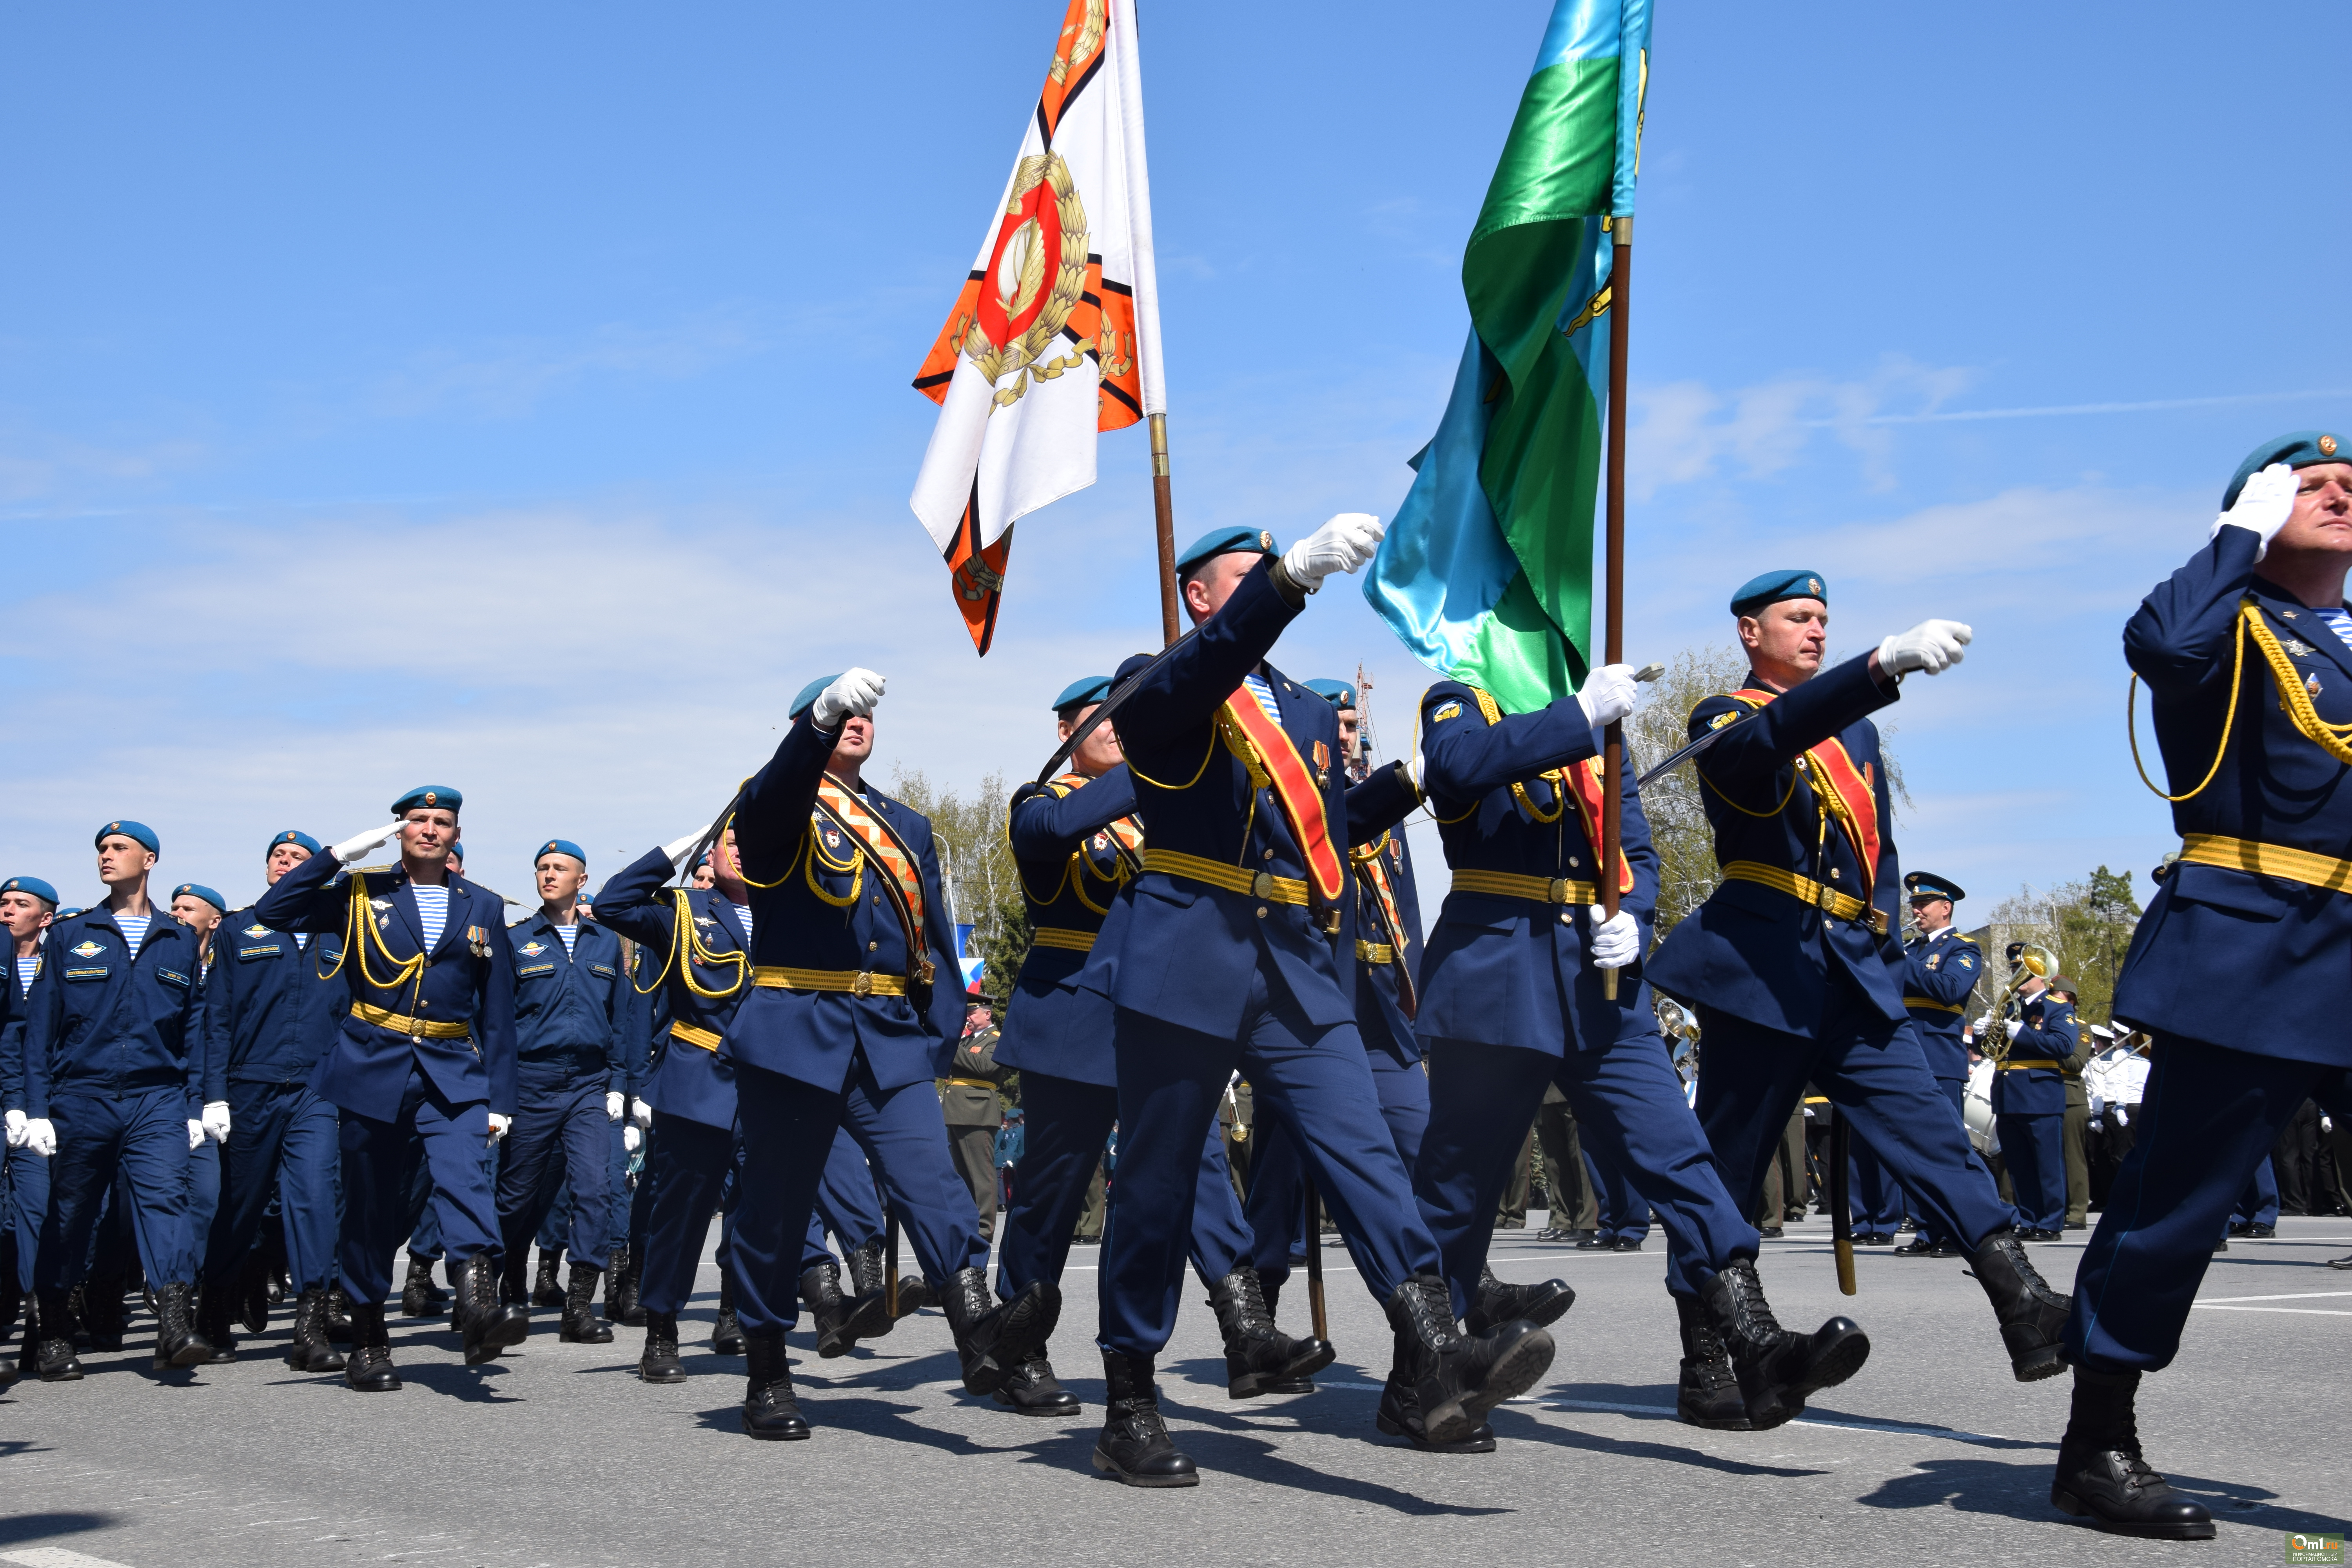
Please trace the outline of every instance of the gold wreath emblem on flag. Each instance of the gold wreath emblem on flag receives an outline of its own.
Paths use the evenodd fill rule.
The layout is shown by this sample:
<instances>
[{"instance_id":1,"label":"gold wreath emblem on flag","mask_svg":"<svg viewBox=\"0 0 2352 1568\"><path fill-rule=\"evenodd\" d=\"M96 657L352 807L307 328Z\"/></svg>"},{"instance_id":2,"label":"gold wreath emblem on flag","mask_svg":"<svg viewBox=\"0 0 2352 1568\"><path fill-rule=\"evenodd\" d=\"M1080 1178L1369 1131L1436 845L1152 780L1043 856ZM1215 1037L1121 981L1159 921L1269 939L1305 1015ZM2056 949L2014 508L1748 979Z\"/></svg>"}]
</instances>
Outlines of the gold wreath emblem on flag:
<instances>
[{"instance_id":1,"label":"gold wreath emblem on flag","mask_svg":"<svg viewBox=\"0 0 2352 1568\"><path fill-rule=\"evenodd\" d=\"M1009 407L1025 395L1031 379L1050 380L1083 364L1092 340L1080 340L1067 354L1042 358L1063 330L1084 293L1087 270L1088 221L1068 166L1059 153L1050 152L1020 160L1003 216L1009 221L1001 233L982 288L980 310L961 317L951 332L962 353L994 387L993 407ZM1001 341L990 334L989 317L998 318ZM1042 186L1048 195L1032 201Z\"/></svg>"}]
</instances>

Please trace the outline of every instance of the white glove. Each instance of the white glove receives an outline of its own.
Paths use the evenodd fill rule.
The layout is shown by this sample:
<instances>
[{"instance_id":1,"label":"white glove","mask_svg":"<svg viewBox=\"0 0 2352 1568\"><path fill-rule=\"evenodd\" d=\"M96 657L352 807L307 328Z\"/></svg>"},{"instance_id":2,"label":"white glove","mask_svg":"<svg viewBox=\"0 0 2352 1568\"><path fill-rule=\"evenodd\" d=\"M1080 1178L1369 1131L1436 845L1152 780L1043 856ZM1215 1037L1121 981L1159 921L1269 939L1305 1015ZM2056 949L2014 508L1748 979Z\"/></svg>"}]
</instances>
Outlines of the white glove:
<instances>
[{"instance_id":1,"label":"white glove","mask_svg":"<svg viewBox=\"0 0 2352 1568\"><path fill-rule=\"evenodd\" d=\"M2332 1134L2334 1128L2331 1116L2323 1115L2320 1119L2319 1130L2323 1135Z\"/></svg>"},{"instance_id":2,"label":"white glove","mask_svg":"<svg viewBox=\"0 0 2352 1568\"><path fill-rule=\"evenodd\" d=\"M654 1109L641 1098L633 1097L630 1102L629 1112L630 1118L641 1128L650 1128Z\"/></svg>"},{"instance_id":3,"label":"white glove","mask_svg":"<svg viewBox=\"0 0 2352 1568\"><path fill-rule=\"evenodd\" d=\"M1352 574L1371 559L1386 530L1381 520L1368 513L1342 513L1334 516L1307 537L1293 544L1282 556L1282 565L1290 578L1307 593L1315 592L1325 578L1335 572Z\"/></svg>"},{"instance_id":4,"label":"white glove","mask_svg":"<svg viewBox=\"0 0 2352 1568\"><path fill-rule=\"evenodd\" d=\"M2129 1121L2126 1106L2119 1103L2114 1109L2116 1119L2119 1127L2128 1127Z\"/></svg>"},{"instance_id":5,"label":"white glove","mask_svg":"<svg viewBox=\"0 0 2352 1568\"><path fill-rule=\"evenodd\" d=\"M1991 1027L1994 1018L1994 1013L1989 1008L1975 1020L1974 1027L1979 1037Z\"/></svg>"},{"instance_id":6,"label":"white glove","mask_svg":"<svg viewBox=\"0 0 2352 1568\"><path fill-rule=\"evenodd\" d=\"M616 1122L622 1120L625 1108L625 1096L618 1090L609 1090L605 1097L605 1108L608 1122Z\"/></svg>"},{"instance_id":7,"label":"white glove","mask_svg":"<svg viewBox=\"0 0 2352 1568\"><path fill-rule=\"evenodd\" d=\"M37 1155L45 1159L53 1157L59 1144L53 1123L47 1119L37 1118L27 1120L25 1124L24 1146Z\"/></svg>"},{"instance_id":8,"label":"white glove","mask_svg":"<svg viewBox=\"0 0 2352 1568\"><path fill-rule=\"evenodd\" d=\"M5 1146L10 1149L24 1148L28 1122L24 1111L18 1110L9 1110L5 1114Z\"/></svg>"},{"instance_id":9,"label":"white glove","mask_svg":"<svg viewBox=\"0 0 2352 1568\"><path fill-rule=\"evenodd\" d=\"M623 1131L625 1152L633 1154L639 1149L643 1136L641 1131L633 1123L624 1125Z\"/></svg>"},{"instance_id":10,"label":"white glove","mask_svg":"<svg viewBox=\"0 0 2352 1568\"><path fill-rule=\"evenodd\" d=\"M490 1111L488 1115L488 1131L485 1147L496 1145L507 1133L511 1124L511 1118L504 1114Z\"/></svg>"},{"instance_id":11,"label":"white glove","mask_svg":"<svg viewBox=\"0 0 2352 1568\"><path fill-rule=\"evenodd\" d=\"M1885 674L1897 677L1916 668L1933 676L1964 660L1963 647L1972 640L1972 630L1967 625L1951 620L1929 619L1906 631L1884 638L1877 650L1880 668Z\"/></svg>"},{"instance_id":12,"label":"white glove","mask_svg":"<svg viewBox=\"0 0 2352 1568\"><path fill-rule=\"evenodd\" d=\"M707 827L689 834L663 847L664 855L673 865L677 865L702 841L709 831Z\"/></svg>"},{"instance_id":13,"label":"white glove","mask_svg":"<svg viewBox=\"0 0 2352 1568\"><path fill-rule=\"evenodd\" d=\"M2025 1026L2021 1020L2009 1020L2006 1025L2007 1037L2013 1043L2022 1032Z\"/></svg>"},{"instance_id":14,"label":"white glove","mask_svg":"<svg viewBox=\"0 0 2352 1568\"><path fill-rule=\"evenodd\" d=\"M1590 908L1593 931L1587 948L1596 966L1605 969L1619 969L1633 963L1639 955L1640 937L1638 922L1630 911L1622 910L1613 917L1608 917L1602 905L1595 904Z\"/></svg>"},{"instance_id":15,"label":"white glove","mask_svg":"<svg viewBox=\"0 0 2352 1568\"><path fill-rule=\"evenodd\" d=\"M1637 688L1632 665L1613 663L1591 671L1582 689L1577 695L1577 700L1585 711L1590 728L1600 730L1626 717L1633 709Z\"/></svg>"},{"instance_id":16,"label":"white glove","mask_svg":"<svg viewBox=\"0 0 2352 1568\"><path fill-rule=\"evenodd\" d=\"M2290 517L2298 485L2293 469L2286 463L2274 463L2250 478L2242 489L2234 505L2218 517L2208 538L2215 537L2223 525L2241 526L2257 534L2259 541L2256 561L2263 560L2269 544Z\"/></svg>"},{"instance_id":17,"label":"white glove","mask_svg":"<svg viewBox=\"0 0 2352 1568\"><path fill-rule=\"evenodd\" d=\"M2095 1116L2087 1123L2088 1128L2093 1131L2104 1131L2103 1121Z\"/></svg>"},{"instance_id":18,"label":"white glove","mask_svg":"<svg viewBox=\"0 0 2352 1568\"><path fill-rule=\"evenodd\" d=\"M226 1143L231 1132L231 1117L229 1105L225 1101L207 1102L203 1106L200 1123L205 1132L217 1143Z\"/></svg>"},{"instance_id":19,"label":"white glove","mask_svg":"<svg viewBox=\"0 0 2352 1568\"><path fill-rule=\"evenodd\" d=\"M846 716L868 717L885 692L887 682L885 677L862 668L852 668L826 687L813 702L810 711L813 724L820 730L835 730Z\"/></svg>"},{"instance_id":20,"label":"white glove","mask_svg":"<svg viewBox=\"0 0 2352 1568\"><path fill-rule=\"evenodd\" d=\"M338 862L347 865L358 862L395 837L404 825L401 821L351 838L331 847L330 852Z\"/></svg>"},{"instance_id":21,"label":"white glove","mask_svg":"<svg viewBox=\"0 0 2352 1568\"><path fill-rule=\"evenodd\" d=\"M189 1141L188 1147L192 1152L201 1147L206 1137L205 1124L201 1120L188 1120L185 1123Z\"/></svg>"}]
</instances>

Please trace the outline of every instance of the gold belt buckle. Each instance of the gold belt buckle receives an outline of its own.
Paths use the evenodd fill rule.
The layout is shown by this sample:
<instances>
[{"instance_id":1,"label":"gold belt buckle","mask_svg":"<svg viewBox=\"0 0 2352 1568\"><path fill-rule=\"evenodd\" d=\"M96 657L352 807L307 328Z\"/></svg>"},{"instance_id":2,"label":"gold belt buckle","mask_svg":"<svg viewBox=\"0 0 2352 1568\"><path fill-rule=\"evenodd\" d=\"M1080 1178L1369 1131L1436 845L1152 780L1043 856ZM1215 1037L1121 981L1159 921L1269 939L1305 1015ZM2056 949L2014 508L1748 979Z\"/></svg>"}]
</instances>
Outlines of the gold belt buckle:
<instances>
[{"instance_id":1,"label":"gold belt buckle","mask_svg":"<svg viewBox=\"0 0 2352 1568\"><path fill-rule=\"evenodd\" d=\"M1272 900L1275 894L1275 879L1270 872L1261 870L1255 875L1251 885L1253 896L1262 900Z\"/></svg>"},{"instance_id":2,"label":"gold belt buckle","mask_svg":"<svg viewBox=\"0 0 2352 1568\"><path fill-rule=\"evenodd\" d=\"M1569 900L1569 879L1554 878L1549 880L1549 902L1565 905Z\"/></svg>"},{"instance_id":3,"label":"gold belt buckle","mask_svg":"<svg viewBox=\"0 0 2352 1568\"><path fill-rule=\"evenodd\" d=\"M1834 915L1836 911L1835 904L1838 898L1837 890L1825 884L1816 884L1818 906L1826 913Z\"/></svg>"},{"instance_id":4,"label":"gold belt buckle","mask_svg":"<svg viewBox=\"0 0 2352 1568\"><path fill-rule=\"evenodd\" d=\"M870 996L873 993L873 976L871 972L862 971L855 973L850 989L853 995L863 997Z\"/></svg>"}]
</instances>

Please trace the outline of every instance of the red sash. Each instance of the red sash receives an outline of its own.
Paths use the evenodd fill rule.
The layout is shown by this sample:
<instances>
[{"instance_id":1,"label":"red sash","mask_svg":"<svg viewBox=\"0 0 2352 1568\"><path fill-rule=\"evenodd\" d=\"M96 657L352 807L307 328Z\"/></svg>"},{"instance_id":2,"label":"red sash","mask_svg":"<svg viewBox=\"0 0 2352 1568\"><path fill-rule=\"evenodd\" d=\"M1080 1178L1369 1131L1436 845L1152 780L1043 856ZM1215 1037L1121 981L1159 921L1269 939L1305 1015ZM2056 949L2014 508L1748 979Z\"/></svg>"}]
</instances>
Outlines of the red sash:
<instances>
[{"instance_id":1,"label":"red sash","mask_svg":"<svg viewBox=\"0 0 2352 1568\"><path fill-rule=\"evenodd\" d=\"M1874 781L1868 765L1857 766L1840 741L1832 737L1808 750L1801 760L1811 786L1847 838L1857 858L1864 884L1859 896L1866 906L1873 901L1875 874L1881 852L1882 837L1875 800ZM1730 696L1759 710L1775 699L1777 693L1744 688Z\"/></svg>"},{"instance_id":2,"label":"red sash","mask_svg":"<svg viewBox=\"0 0 2352 1568\"><path fill-rule=\"evenodd\" d=\"M1600 859L1602 839L1600 825L1604 797L1601 757L1592 757L1560 772L1571 787L1567 791L1575 801L1589 844L1592 847L1596 860ZM1621 893L1633 891L1635 878L1621 849L1618 858Z\"/></svg>"},{"instance_id":3,"label":"red sash","mask_svg":"<svg viewBox=\"0 0 2352 1568\"><path fill-rule=\"evenodd\" d=\"M1228 742L1250 768L1254 784L1273 788L1307 868L1309 880L1326 904L1336 903L1345 888L1344 869L1329 836L1322 794L1288 734L1269 716L1244 685L1223 703L1220 721Z\"/></svg>"},{"instance_id":4,"label":"red sash","mask_svg":"<svg viewBox=\"0 0 2352 1568\"><path fill-rule=\"evenodd\" d=\"M1386 832L1371 845L1350 847L1349 858L1360 875L1371 887L1393 955L1402 1009L1409 1020L1417 1018L1417 994L1413 980L1412 962L1407 954L1408 937L1401 920L1395 896L1381 854L1391 837Z\"/></svg>"}]
</instances>

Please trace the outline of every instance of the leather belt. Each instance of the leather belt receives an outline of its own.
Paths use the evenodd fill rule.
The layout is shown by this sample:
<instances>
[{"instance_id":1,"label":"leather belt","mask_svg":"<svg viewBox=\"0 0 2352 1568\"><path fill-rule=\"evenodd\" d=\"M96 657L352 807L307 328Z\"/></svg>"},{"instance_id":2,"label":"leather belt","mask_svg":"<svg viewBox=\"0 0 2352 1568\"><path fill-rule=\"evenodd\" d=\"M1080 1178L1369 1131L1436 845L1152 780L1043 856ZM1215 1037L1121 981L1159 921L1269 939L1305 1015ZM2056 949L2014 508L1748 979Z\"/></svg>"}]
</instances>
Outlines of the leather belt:
<instances>
[{"instance_id":1,"label":"leather belt","mask_svg":"<svg viewBox=\"0 0 2352 1568\"><path fill-rule=\"evenodd\" d=\"M411 1037L461 1040L470 1038L470 1025L465 1022L446 1022L423 1020L361 1001L353 1001L350 1014L364 1022L379 1026Z\"/></svg>"},{"instance_id":2,"label":"leather belt","mask_svg":"<svg viewBox=\"0 0 2352 1568\"><path fill-rule=\"evenodd\" d=\"M1838 919L1863 925L1879 936L1887 934L1887 919L1885 912L1851 895L1798 873L1756 862L1733 861L1721 868L1725 879L1749 882L1773 889Z\"/></svg>"},{"instance_id":3,"label":"leather belt","mask_svg":"<svg viewBox=\"0 0 2352 1568\"><path fill-rule=\"evenodd\" d=\"M1096 941L1095 933L1056 928L1038 927L1032 930L1031 945L1086 952L1090 952Z\"/></svg>"},{"instance_id":4,"label":"leather belt","mask_svg":"<svg viewBox=\"0 0 2352 1568\"><path fill-rule=\"evenodd\" d=\"M1601 902L1597 883L1571 879L1549 879L1478 869L1456 869L1452 873L1452 890L1507 897L1551 905L1592 904Z\"/></svg>"},{"instance_id":5,"label":"leather belt","mask_svg":"<svg viewBox=\"0 0 2352 1568\"><path fill-rule=\"evenodd\" d=\"M1168 848L1146 847L1143 870L1176 876L1270 902L1305 908L1309 903L1307 881L1276 876L1267 871L1255 872Z\"/></svg>"},{"instance_id":6,"label":"leather belt","mask_svg":"<svg viewBox=\"0 0 2352 1568\"><path fill-rule=\"evenodd\" d=\"M1965 1015L1965 1005L1958 1004L1946 1004L1925 997L1907 995L1902 999L1906 1008L1924 1008L1957 1016Z\"/></svg>"},{"instance_id":7,"label":"leather belt","mask_svg":"<svg viewBox=\"0 0 2352 1568\"><path fill-rule=\"evenodd\" d=\"M971 1088L995 1092L998 1085L989 1080L966 1078L950 1078L940 1081L951 1086Z\"/></svg>"},{"instance_id":8,"label":"leather belt","mask_svg":"<svg viewBox=\"0 0 2352 1568\"><path fill-rule=\"evenodd\" d=\"M718 1032L691 1026L679 1021L674 1021L669 1031L672 1037L714 1053L718 1052L723 1038Z\"/></svg>"},{"instance_id":9,"label":"leather belt","mask_svg":"<svg viewBox=\"0 0 2352 1568\"><path fill-rule=\"evenodd\" d=\"M1355 945L1357 959L1361 962L1378 964L1388 964L1395 962L1395 952L1392 944L1359 940Z\"/></svg>"},{"instance_id":10,"label":"leather belt","mask_svg":"<svg viewBox=\"0 0 2352 1568\"><path fill-rule=\"evenodd\" d=\"M2000 1070L2006 1071L2043 1069L2060 1070L2063 1065L2055 1059L2041 1058L2007 1059L2000 1064Z\"/></svg>"},{"instance_id":11,"label":"leather belt","mask_svg":"<svg viewBox=\"0 0 2352 1568\"><path fill-rule=\"evenodd\" d=\"M2352 891L2352 861L2286 847L2212 835L2187 835L2179 858L2181 861L2212 866L2289 880L2341 893Z\"/></svg>"},{"instance_id":12,"label":"leather belt","mask_svg":"<svg viewBox=\"0 0 2352 1568\"><path fill-rule=\"evenodd\" d=\"M908 994L906 977L864 971L820 971L762 965L753 968L754 984L762 988L845 994L859 996L875 995L902 997Z\"/></svg>"}]
</instances>

